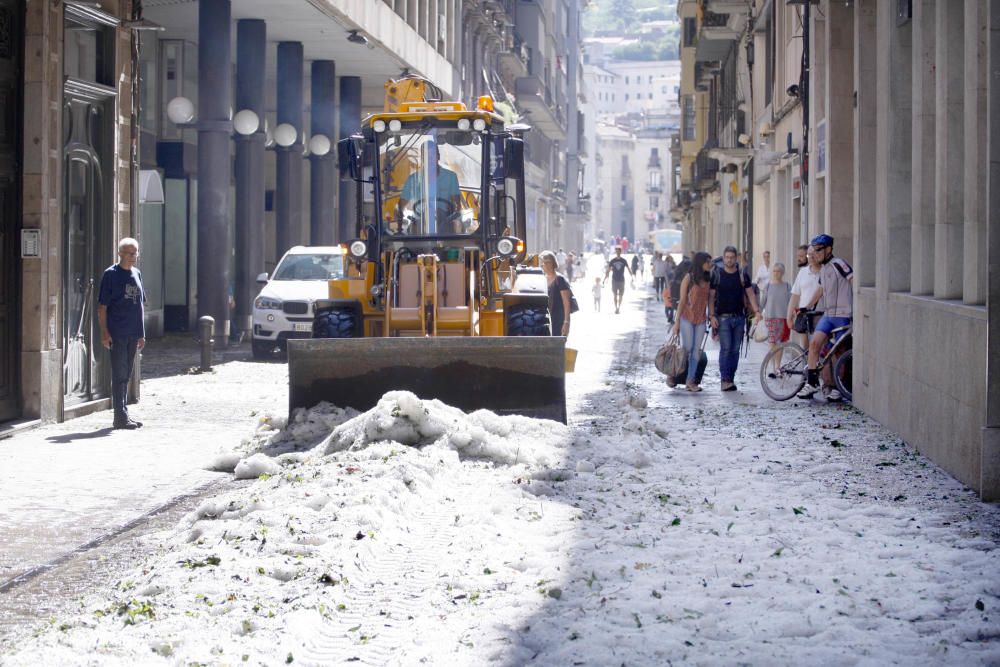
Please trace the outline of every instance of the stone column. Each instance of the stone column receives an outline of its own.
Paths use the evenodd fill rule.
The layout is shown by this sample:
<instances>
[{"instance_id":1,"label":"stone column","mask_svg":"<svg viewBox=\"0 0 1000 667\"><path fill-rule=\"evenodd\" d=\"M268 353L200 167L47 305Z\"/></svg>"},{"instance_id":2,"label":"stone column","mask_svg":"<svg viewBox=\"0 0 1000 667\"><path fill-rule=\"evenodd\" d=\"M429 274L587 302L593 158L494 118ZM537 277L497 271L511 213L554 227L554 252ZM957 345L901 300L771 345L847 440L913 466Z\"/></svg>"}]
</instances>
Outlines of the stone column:
<instances>
[{"instance_id":1,"label":"stone column","mask_svg":"<svg viewBox=\"0 0 1000 667\"><path fill-rule=\"evenodd\" d=\"M335 62L326 60L312 62L311 70L311 133L314 137L320 135L327 137L331 142L331 150L325 155L310 155L310 244L315 245L332 245L335 241L336 222L335 213L335 200L338 181L336 151Z\"/></svg>"},{"instance_id":2,"label":"stone column","mask_svg":"<svg viewBox=\"0 0 1000 667\"><path fill-rule=\"evenodd\" d=\"M250 110L257 114L261 124L256 132L248 136L236 135L235 198L236 286L235 290L236 326L240 331L250 331L252 324L252 303L258 290L255 276L264 271L265 145L264 119L265 115L265 83L266 25L263 20L245 19L237 22L237 47L235 111Z\"/></svg>"},{"instance_id":3,"label":"stone column","mask_svg":"<svg viewBox=\"0 0 1000 667\"><path fill-rule=\"evenodd\" d=\"M987 381L985 404L986 412L982 443L981 474L981 496L984 501L995 502L1000 499L1000 0L988 0L988 56L987 107L988 185L987 238L985 244L988 248L987 337L986 345Z\"/></svg>"},{"instance_id":4,"label":"stone column","mask_svg":"<svg viewBox=\"0 0 1000 667\"><path fill-rule=\"evenodd\" d=\"M964 273L963 261L964 247L964 116L964 14L951 3L935 3L936 45L935 115L936 119L935 148L935 254L937 265L934 277L934 297L944 299L957 299L962 297Z\"/></svg>"},{"instance_id":5,"label":"stone column","mask_svg":"<svg viewBox=\"0 0 1000 667\"><path fill-rule=\"evenodd\" d=\"M986 118L987 112L987 41L988 29L986 4L981 0L966 0L964 33L965 37L964 65L965 69L964 114L964 200L963 301L970 304L984 304L986 299L988 277L987 232L987 170L984 166L988 158Z\"/></svg>"},{"instance_id":6,"label":"stone column","mask_svg":"<svg viewBox=\"0 0 1000 667\"><path fill-rule=\"evenodd\" d=\"M855 66L854 77L857 96L854 173L856 185L854 203L854 253L856 276L857 286L874 286L876 273L875 236L876 223L875 180L876 104L877 90L875 64L876 35L875 24L875 3L871 0L864 0L855 4L855 20L854 24Z\"/></svg>"},{"instance_id":7,"label":"stone column","mask_svg":"<svg viewBox=\"0 0 1000 667\"><path fill-rule=\"evenodd\" d=\"M20 27L18 18L13 18L13 48L23 48L23 89L20 101L23 111L21 179L21 227L41 229L43 252L41 257L20 260L20 313L9 315L21 321L20 376L20 393L22 417L39 418L44 422L62 421L64 386L62 334L64 240L62 213L62 180L63 130L61 103L63 96L63 6L42 2L30 2L25 5L23 43L17 36Z\"/></svg>"},{"instance_id":8,"label":"stone column","mask_svg":"<svg viewBox=\"0 0 1000 667\"><path fill-rule=\"evenodd\" d=\"M197 280L199 317L209 315L215 319L215 340L218 347L226 344L229 332L230 247L228 230L229 216L229 192L232 170L230 151L232 88L232 73L230 52L231 36L231 13L230 0L200 0L198 34L198 181L197 204L198 219Z\"/></svg>"},{"instance_id":9,"label":"stone column","mask_svg":"<svg viewBox=\"0 0 1000 667\"><path fill-rule=\"evenodd\" d=\"M344 139L360 131L361 109L361 78L354 76L340 78L339 91L340 95L339 124L339 138ZM338 209L338 230L336 242L343 242L358 236L357 221L357 184L351 179L342 179L339 186Z\"/></svg>"},{"instance_id":10,"label":"stone column","mask_svg":"<svg viewBox=\"0 0 1000 667\"><path fill-rule=\"evenodd\" d=\"M876 77L878 88L876 106L876 164L875 169L876 209L876 286L880 295L893 291L908 291L910 278L911 184L910 164L911 160L911 24L896 26L895 5L879 1L877 12Z\"/></svg>"},{"instance_id":11,"label":"stone column","mask_svg":"<svg viewBox=\"0 0 1000 667\"><path fill-rule=\"evenodd\" d=\"M275 262L291 247L304 243L303 185L303 45L298 42L279 42L277 49L277 125L290 124L296 129L296 140L290 147L276 146L276 178L275 201L276 237Z\"/></svg>"},{"instance_id":12,"label":"stone column","mask_svg":"<svg viewBox=\"0 0 1000 667\"><path fill-rule=\"evenodd\" d=\"M827 228L836 241L837 254L853 264L853 231L854 153L853 137L854 117L854 99L853 62L854 54L853 7L839 2L831 2L827 4L826 41L828 48L827 68L826 123L827 148L826 187L825 199Z\"/></svg>"},{"instance_id":13,"label":"stone column","mask_svg":"<svg viewBox=\"0 0 1000 667\"><path fill-rule=\"evenodd\" d=\"M912 80L913 117L912 122L912 154L920 157L912 162L912 187L911 270L911 293L921 295L933 295L936 259L934 251L936 204L935 200L936 102L936 78L935 74L936 54L935 0L917 0L913 3Z\"/></svg>"}]
</instances>

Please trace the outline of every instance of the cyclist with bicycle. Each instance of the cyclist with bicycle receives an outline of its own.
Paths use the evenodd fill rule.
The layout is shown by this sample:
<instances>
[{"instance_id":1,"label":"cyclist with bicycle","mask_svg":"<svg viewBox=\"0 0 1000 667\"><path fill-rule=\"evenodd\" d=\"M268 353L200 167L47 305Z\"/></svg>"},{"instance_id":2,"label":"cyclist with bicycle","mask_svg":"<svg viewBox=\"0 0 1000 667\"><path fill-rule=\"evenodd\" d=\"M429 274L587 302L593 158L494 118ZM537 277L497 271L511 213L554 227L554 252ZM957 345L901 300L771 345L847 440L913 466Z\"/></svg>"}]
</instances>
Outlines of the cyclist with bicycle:
<instances>
[{"instance_id":1,"label":"cyclist with bicycle","mask_svg":"<svg viewBox=\"0 0 1000 667\"><path fill-rule=\"evenodd\" d=\"M820 391L820 380L817 368L820 358L833 330L850 325L853 313L853 269L845 260L833 256L833 238L825 234L821 234L812 239L811 245L821 265L819 280L820 295L824 304L824 313L818 323L809 343L807 372L807 383L797 396L801 399L809 399ZM840 392L834 387L827 396L828 400L836 401L841 399Z\"/></svg>"}]
</instances>

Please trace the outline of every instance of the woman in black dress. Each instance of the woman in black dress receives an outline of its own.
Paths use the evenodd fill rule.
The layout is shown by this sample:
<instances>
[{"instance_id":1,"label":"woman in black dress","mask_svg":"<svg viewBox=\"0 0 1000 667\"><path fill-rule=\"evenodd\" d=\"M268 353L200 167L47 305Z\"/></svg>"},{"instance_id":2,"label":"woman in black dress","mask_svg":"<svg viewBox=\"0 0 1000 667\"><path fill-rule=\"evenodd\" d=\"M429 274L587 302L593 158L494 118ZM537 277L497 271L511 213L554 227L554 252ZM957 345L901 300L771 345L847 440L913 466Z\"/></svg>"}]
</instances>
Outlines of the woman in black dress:
<instances>
[{"instance_id":1,"label":"woman in black dress","mask_svg":"<svg viewBox=\"0 0 1000 667\"><path fill-rule=\"evenodd\" d=\"M568 336L570 328L570 304L572 292L569 284L565 277L557 272L557 261L555 255L550 251L545 251L540 254L540 263L548 283L548 290L551 334L555 336Z\"/></svg>"}]
</instances>

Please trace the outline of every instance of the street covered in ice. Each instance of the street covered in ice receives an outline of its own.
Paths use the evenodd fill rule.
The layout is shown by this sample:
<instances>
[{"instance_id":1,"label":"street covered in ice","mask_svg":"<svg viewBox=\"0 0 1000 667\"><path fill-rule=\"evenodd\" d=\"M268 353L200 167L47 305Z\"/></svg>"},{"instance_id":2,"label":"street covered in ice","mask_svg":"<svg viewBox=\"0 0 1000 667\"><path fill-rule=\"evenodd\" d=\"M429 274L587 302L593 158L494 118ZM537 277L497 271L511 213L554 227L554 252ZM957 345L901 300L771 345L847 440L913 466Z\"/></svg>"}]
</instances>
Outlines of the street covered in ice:
<instances>
[{"instance_id":1,"label":"street covered in ice","mask_svg":"<svg viewBox=\"0 0 1000 667\"><path fill-rule=\"evenodd\" d=\"M606 293L603 313L594 313L579 281L581 312L574 316L569 345L580 350L576 373L568 376L569 424L471 413L401 392L387 394L377 407L363 414L322 405L285 424L283 395L249 391L239 419L246 437L213 436L211 411L193 411L188 427L208 443L183 458L193 464L183 471L169 452L186 438L161 430L157 447L142 442L156 434L153 409L135 406L149 427L128 436L137 468L153 478L188 479L167 494L189 492L209 479L221 480L176 519L139 537L142 553L110 585L84 586L56 612L8 628L0 640L2 665L204 664L661 665L669 664L1000 665L1000 508L980 503L974 494L851 406L799 401L773 403L760 392L756 371L766 346L754 344L737 377L740 392L720 394L714 344L703 394L669 390L651 360L666 331L662 308L645 285L627 292L621 315L615 316ZM213 381L268 372L284 383L282 365L231 361L209 373L147 380L145 391L176 411L182 395L210 403ZM87 466L99 466L96 449L63 476L43 475L20 495L71 509L75 498L60 489L86 488ZM17 437L0 443L0 488L17 488L17 458L33 456ZM32 508L23 502L15 514L1 508L6 532L32 522ZM135 518L126 512L95 507L109 528ZM58 581L59 567L44 575Z\"/></svg>"}]
</instances>

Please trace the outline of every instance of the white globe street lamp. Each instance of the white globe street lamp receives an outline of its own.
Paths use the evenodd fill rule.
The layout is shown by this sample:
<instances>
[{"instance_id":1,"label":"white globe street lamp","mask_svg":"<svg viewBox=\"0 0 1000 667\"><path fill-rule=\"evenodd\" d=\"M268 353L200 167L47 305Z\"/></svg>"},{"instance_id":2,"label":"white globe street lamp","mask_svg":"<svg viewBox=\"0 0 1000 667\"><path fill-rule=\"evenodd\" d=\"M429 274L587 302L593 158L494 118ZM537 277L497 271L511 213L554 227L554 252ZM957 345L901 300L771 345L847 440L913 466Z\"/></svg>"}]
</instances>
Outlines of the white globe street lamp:
<instances>
[{"instance_id":1,"label":"white globe street lamp","mask_svg":"<svg viewBox=\"0 0 1000 667\"><path fill-rule=\"evenodd\" d=\"M260 120L257 114L253 110L245 109L236 113L233 119L233 125L236 132L243 136L248 136L254 134L260 128Z\"/></svg>"},{"instance_id":2,"label":"white globe street lamp","mask_svg":"<svg viewBox=\"0 0 1000 667\"><path fill-rule=\"evenodd\" d=\"M195 114L194 104L187 97L175 97L168 102L167 109L167 116L173 123L179 125L188 124L193 121Z\"/></svg>"},{"instance_id":3,"label":"white globe street lamp","mask_svg":"<svg viewBox=\"0 0 1000 667\"><path fill-rule=\"evenodd\" d=\"M298 136L298 132L293 125L286 123L282 123L277 126L274 131L274 141L280 146L286 148L292 146L295 142Z\"/></svg>"},{"instance_id":4,"label":"white globe street lamp","mask_svg":"<svg viewBox=\"0 0 1000 667\"><path fill-rule=\"evenodd\" d=\"M313 155L320 157L327 155L331 149L331 141L326 135L318 134L311 137L308 144L309 152Z\"/></svg>"}]
</instances>

